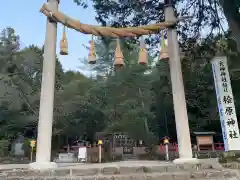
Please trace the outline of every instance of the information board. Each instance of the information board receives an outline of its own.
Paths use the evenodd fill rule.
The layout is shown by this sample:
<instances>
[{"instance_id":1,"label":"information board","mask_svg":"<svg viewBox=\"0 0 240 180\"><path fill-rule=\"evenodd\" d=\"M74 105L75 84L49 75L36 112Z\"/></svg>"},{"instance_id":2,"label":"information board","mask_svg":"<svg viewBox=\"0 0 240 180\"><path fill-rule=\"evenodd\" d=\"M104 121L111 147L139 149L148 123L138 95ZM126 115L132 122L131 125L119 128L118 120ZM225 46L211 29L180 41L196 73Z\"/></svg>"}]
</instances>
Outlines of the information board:
<instances>
[{"instance_id":1,"label":"information board","mask_svg":"<svg viewBox=\"0 0 240 180\"><path fill-rule=\"evenodd\" d=\"M221 124L224 143L225 151L238 150L240 150L240 138L238 124L237 119L234 102L234 98L232 92L231 83L228 69L227 58L223 56L224 57L215 57L212 61L212 69L214 78L215 88L217 100L220 119Z\"/></svg>"},{"instance_id":2,"label":"information board","mask_svg":"<svg viewBox=\"0 0 240 180\"><path fill-rule=\"evenodd\" d=\"M87 148L85 147L79 147L78 156L78 160L82 162L85 162L87 159Z\"/></svg>"}]
</instances>

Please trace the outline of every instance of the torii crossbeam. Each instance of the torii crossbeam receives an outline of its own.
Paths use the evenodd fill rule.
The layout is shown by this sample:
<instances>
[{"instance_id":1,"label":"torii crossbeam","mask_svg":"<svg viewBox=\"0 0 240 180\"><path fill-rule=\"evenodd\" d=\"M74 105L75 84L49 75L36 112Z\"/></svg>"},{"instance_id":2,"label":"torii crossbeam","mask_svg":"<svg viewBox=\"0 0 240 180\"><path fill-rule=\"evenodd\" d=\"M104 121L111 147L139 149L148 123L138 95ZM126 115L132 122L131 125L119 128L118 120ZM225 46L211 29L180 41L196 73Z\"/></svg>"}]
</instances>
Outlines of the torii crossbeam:
<instances>
[{"instance_id":1,"label":"torii crossbeam","mask_svg":"<svg viewBox=\"0 0 240 180\"><path fill-rule=\"evenodd\" d=\"M97 36L119 37L132 37L144 35L155 34L159 33L160 30L165 29L169 27L171 27L175 25L180 21L190 18L191 17L184 17L171 21L167 21L155 24L142 26L134 27L119 28L107 27L99 26L84 24L79 21L74 19L59 11L53 11L53 10L49 5L44 3L40 11L41 12L49 18L51 18L67 27L68 27L85 34L91 34Z\"/></svg>"}]
</instances>

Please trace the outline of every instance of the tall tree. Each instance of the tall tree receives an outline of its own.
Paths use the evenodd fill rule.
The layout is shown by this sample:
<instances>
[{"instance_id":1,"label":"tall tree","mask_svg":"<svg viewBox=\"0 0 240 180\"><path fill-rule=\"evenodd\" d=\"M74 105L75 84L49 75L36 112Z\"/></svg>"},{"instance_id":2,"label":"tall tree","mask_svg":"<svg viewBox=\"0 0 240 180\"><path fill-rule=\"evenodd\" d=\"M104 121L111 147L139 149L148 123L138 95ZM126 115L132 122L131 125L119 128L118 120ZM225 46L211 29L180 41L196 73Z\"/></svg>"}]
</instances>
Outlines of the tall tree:
<instances>
[{"instance_id":1,"label":"tall tree","mask_svg":"<svg viewBox=\"0 0 240 180\"><path fill-rule=\"evenodd\" d=\"M240 30L240 4L238 0L204 0L200 1L196 0L173 0L176 9L177 15L185 16L183 15L193 16L193 18L188 20L178 26L181 31L182 37L200 37L202 32L209 28L209 33L207 34L212 34L215 30L222 31L224 23L223 19L224 15L227 21L233 36L238 44L240 50L240 38L239 34ZM92 0L94 8L95 8L97 13L96 20L104 26L109 25L117 27L135 26L148 24L150 23L164 21L164 12L163 14L164 2L156 0L144 1L130 0L132 1L98 0ZM151 45L155 45L159 40L156 38L150 38ZM73 0L79 5L85 1L82 0Z\"/></svg>"}]
</instances>

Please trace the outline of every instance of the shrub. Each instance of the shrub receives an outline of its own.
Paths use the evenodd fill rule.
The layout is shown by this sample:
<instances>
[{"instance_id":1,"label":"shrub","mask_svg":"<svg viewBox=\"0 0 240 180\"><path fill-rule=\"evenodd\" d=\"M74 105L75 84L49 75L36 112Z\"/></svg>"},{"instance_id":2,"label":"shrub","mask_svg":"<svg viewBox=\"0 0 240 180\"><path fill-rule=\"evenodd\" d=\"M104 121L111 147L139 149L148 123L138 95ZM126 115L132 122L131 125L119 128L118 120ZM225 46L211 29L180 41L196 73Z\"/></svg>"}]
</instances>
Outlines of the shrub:
<instances>
[{"instance_id":1,"label":"shrub","mask_svg":"<svg viewBox=\"0 0 240 180\"><path fill-rule=\"evenodd\" d=\"M3 157L8 155L9 154L8 149L8 148L10 144L11 143L7 140L0 140L0 157Z\"/></svg>"}]
</instances>

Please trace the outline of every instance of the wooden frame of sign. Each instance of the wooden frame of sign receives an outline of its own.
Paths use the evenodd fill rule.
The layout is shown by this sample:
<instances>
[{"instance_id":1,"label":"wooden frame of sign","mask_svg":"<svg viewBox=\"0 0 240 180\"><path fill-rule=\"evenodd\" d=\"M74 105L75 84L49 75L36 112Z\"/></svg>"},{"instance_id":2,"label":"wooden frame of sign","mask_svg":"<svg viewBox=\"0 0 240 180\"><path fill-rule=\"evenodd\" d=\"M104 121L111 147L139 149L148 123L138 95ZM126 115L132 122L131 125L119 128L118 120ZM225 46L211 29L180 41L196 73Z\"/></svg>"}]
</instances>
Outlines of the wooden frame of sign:
<instances>
[{"instance_id":1,"label":"wooden frame of sign","mask_svg":"<svg viewBox=\"0 0 240 180\"><path fill-rule=\"evenodd\" d=\"M215 150L214 147L213 135L215 135L215 132L194 132L195 136L196 134L197 150L200 151L201 151L201 146L203 149L204 150L209 150L209 148L214 151Z\"/></svg>"}]
</instances>

